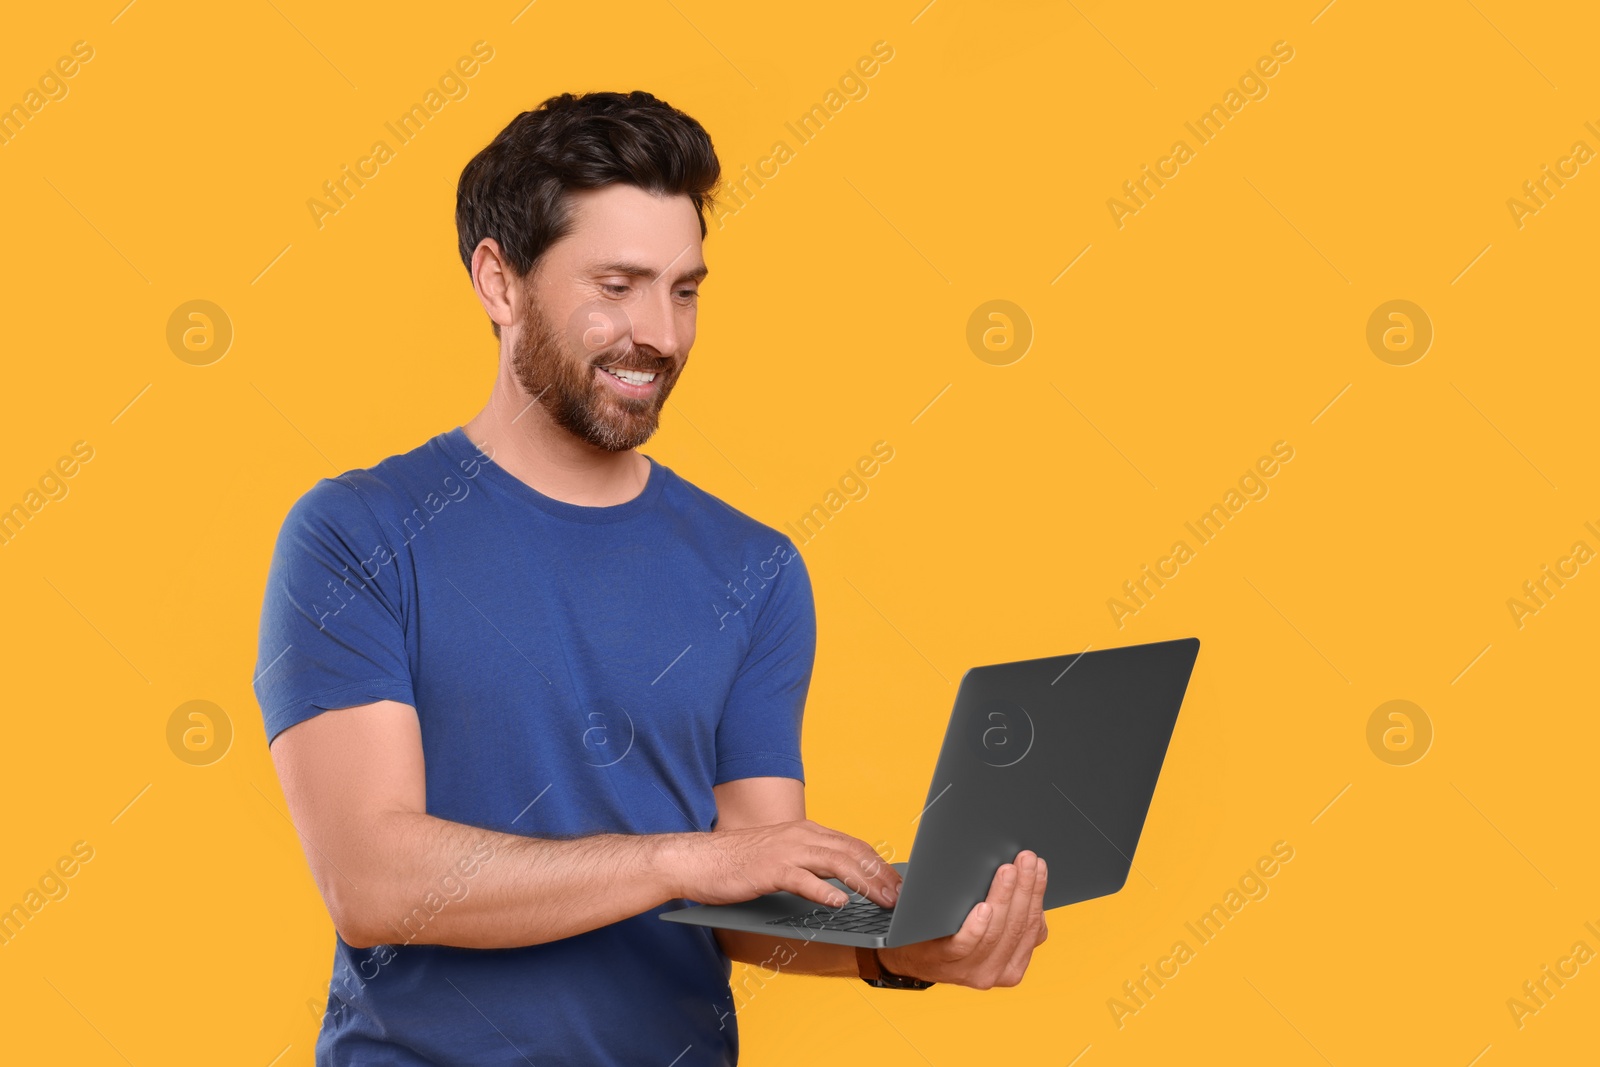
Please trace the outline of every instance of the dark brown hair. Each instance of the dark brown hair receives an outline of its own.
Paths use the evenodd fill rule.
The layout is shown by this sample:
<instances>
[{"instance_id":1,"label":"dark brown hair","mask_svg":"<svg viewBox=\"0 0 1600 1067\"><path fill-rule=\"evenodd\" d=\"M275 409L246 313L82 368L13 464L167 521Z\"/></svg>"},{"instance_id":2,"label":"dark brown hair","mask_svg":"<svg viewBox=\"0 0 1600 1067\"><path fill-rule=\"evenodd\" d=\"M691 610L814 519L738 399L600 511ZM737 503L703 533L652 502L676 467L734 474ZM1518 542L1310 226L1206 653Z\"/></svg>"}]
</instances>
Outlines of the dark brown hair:
<instances>
[{"instance_id":1,"label":"dark brown hair","mask_svg":"<svg viewBox=\"0 0 1600 1067\"><path fill-rule=\"evenodd\" d=\"M568 193L624 182L658 195L689 195L699 215L702 239L707 235L706 215L713 205L712 191L720 180L720 164L708 133L696 120L645 91L560 94L517 116L464 167L458 183L456 214L459 254L470 273L473 252L484 237L495 239L517 276L525 278L548 247L568 234L573 224Z\"/></svg>"}]
</instances>

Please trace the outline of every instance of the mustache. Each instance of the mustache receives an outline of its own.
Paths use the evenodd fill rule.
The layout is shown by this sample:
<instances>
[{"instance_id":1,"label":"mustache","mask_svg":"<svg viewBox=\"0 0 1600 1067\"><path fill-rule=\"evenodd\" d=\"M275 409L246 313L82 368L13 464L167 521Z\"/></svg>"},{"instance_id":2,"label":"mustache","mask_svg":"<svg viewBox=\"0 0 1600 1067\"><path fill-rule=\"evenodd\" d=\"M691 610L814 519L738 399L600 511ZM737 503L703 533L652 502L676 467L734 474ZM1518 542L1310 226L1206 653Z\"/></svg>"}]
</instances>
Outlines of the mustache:
<instances>
[{"instance_id":1,"label":"mustache","mask_svg":"<svg viewBox=\"0 0 1600 1067\"><path fill-rule=\"evenodd\" d=\"M630 370L661 375L668 373L675 366L674 361L665 358L653 359L636 350L629 353L606 358L596 361L594 365L605 369L620 370Z\"/></svg>"}]
</instances>

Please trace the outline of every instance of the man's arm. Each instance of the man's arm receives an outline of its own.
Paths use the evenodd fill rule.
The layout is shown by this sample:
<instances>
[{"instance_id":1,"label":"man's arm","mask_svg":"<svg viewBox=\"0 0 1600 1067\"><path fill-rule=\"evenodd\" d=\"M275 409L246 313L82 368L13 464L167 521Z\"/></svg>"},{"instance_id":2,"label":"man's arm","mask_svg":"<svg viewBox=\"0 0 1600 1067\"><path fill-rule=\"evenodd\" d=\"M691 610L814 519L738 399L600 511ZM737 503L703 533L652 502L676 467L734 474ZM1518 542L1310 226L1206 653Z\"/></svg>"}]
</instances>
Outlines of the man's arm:
<instances>
[{"instance_id":1,"label":"man's arm","mask_svg":"<svg viewBox=\"0 0 1600 1067\"><path fill-rule=\"evenodd\" d=\"M712 928L725 954L735 961L771 966L772 959L790 959L781 969L790 973L850 977L859 976L855 948L799 938L783 938L760 933ZM730 781L714 787L718 830L735 829L805 819L804 783L794 778L760 777ZM880 864L890 875L897 899L900 876L890 864Z\"/></svg>"},{"instance_id":2,"label":"man's arm","mask_svg":"<svg viewBox=\"0 0 1600 1067\"><path fill-rule=\"evenodd\" d=\"M712 904L737 902L782 889L828 906L843 903L841 893L822 879L835 876L881 900L898 878L891 868L864 877L859 871L877 857L866 843L803 820L714 831L651 835L609 834L554 840L499 833L426 815L424 763L419 724L413 707L390 700L324 712L282 731L270 748L294 824L301 835L310 868L340 936L354 948L402 941L479 948L516 947L564 938L628 918L680 896ZM418 913L425 921L406 925Z\"/></svg>"},{"instance_id":3,"label":"man's arm","mask_svg":"<svg viewBox=\"0 0 1600 1067\"><path fill-rule=\"evenodd\" d=\"M974 906L958 932L944 938L878 950L883 965L893 974L981 989L1020 984L1036 948L1049 936L1043 910L1047 873L1044 861L1026 849L996 871L987 899ZM855 947L717 928L715 932L724 952L733 960L772 967L773 959L788 959L779 969L791 973L851 977L859 976ZM718 811L718 828L740 828L804 818L804 784L796 779L769 777L737 780L714 787ZM863 868L863 875L891 872L897 899L900 879L892 866L880 860Z\"/></svg>"}]
</instances>

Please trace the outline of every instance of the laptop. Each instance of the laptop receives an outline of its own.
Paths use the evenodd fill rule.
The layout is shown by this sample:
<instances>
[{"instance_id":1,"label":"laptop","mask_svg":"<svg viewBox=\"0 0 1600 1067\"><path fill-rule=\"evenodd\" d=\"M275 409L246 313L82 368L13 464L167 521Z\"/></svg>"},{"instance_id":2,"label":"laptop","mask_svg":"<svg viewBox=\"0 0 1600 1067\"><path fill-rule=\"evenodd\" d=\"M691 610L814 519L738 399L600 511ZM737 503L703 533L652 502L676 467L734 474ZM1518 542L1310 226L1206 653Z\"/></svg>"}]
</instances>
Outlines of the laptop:
<instances>
[{"instance_id":1,"label":"laptop","mask_svg":"<svg viewBox=\"0 0 1600 1067\"><path fill-rule=\"evenodd\" d=\"M969 668L962 677L908 861L893 864L904 878L895 907L884 909L835 878L826 880L849 897L843 906L834 909L784 891L729 905L693 904L660 913L661 920L863 947L893 947L957 933L972 908L987 897L995 872L1024 848L1036 852L1050 867L1043 907L1051 909L1117 892L1125 885L1199 648L1196 637Z\"/></svg>"}]
</instances>

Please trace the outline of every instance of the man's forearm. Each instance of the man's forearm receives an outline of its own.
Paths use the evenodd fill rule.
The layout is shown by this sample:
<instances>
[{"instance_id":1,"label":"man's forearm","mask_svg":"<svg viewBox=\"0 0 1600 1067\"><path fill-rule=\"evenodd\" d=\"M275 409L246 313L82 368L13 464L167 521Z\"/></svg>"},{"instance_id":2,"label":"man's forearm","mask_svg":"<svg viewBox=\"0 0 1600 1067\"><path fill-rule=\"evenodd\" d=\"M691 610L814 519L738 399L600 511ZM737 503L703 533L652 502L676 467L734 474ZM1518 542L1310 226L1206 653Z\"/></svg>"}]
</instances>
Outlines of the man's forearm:
<instances>
[{"instance_id":1,"label":"man's forearm","mask_svg":"<svg viewBox=\"0 0 1600 1067\"><path fill-rule=\"evenodd\" d=\"M674 835L603 834L569 839L541 839L489 831L419 813L391 812L379 819L359 846L350 850L349 869L327 875L324 895L341 936L355 948L390 943L436 944L475 948L515 947L552 941L605 926L653 908L677 896L678 879L673 873Z\"/></svg>"},{"instance_id":2,"label":"man's forearm","mask_svg":"<svg viewBox=\"0 0 1600 1067\"><path fill-rule=\"evenodd\" d=\"M856 977L860 974L854 947L814 941L802 938L781 938L763 934L717 928L715 933L724 953L736 961L784 973L845 977Z\"/></svg>"}]
</instances>

